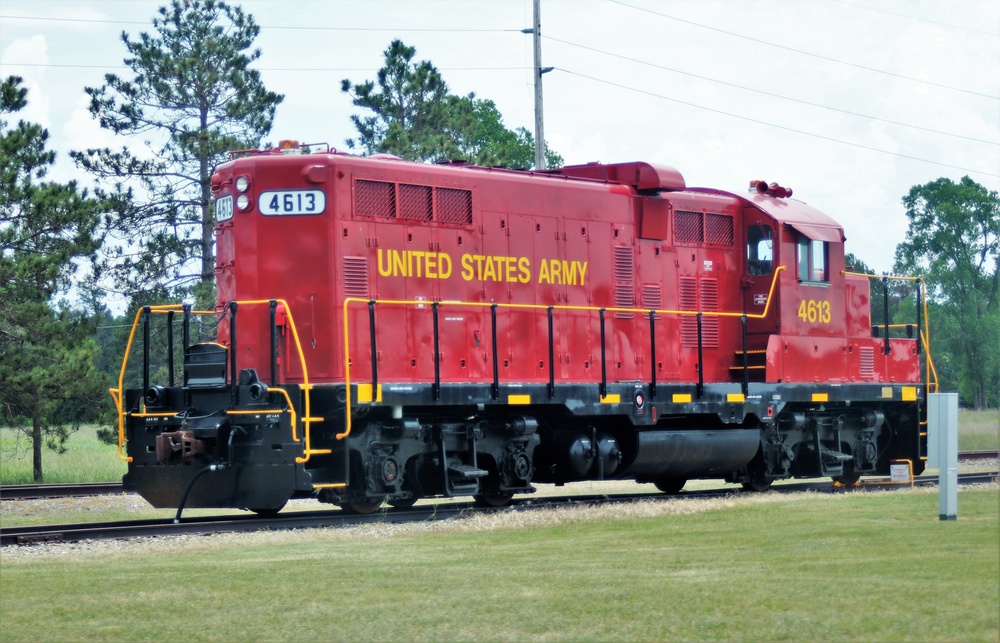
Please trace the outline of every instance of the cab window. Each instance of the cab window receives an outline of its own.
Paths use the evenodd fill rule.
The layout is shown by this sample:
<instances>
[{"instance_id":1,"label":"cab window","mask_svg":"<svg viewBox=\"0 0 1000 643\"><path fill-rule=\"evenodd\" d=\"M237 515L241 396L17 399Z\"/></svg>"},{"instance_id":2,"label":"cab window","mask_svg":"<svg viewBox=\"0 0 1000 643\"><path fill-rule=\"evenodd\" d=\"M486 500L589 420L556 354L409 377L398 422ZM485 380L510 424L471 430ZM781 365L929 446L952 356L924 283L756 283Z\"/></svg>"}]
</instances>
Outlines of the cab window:
<instances>
[{"instance_id":1,"label":"cab window","mask_svg":"<svg viewBox=\"0 0 1000 643\"><path fill-rule=\"evenodd\" d=\"M773 258L771 226L757 223L749 227L747 233L747 274L754 276L767 275L771 273Z\"/></svg>"},{"instance_id":2,"label":"cab window","mask_svg":"<svg viewBox=\"0 0 1000 643\"><path fill-rule=\"evenodd\" d=\"M798 279L802 282L829 282L828 261L828 242L810 239L804 235L799 235L797 250Z\"/></svg>"}]
</instances>

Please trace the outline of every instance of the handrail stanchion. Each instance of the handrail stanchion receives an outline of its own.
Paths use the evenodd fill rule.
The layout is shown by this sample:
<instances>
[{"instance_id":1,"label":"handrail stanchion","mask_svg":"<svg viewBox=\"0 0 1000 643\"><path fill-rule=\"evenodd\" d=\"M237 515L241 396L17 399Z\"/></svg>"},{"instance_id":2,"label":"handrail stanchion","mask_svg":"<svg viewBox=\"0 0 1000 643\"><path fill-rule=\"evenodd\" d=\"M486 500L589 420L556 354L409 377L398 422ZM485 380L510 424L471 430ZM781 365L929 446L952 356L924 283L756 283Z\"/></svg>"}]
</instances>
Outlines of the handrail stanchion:
<instances>
[{"instance_id":1,"label":"handrail stanchion","mask_svg":"<svg viewBox=\"0 0 1000 643\"><path fill-rule=\"evenodd\" d=\"M168 381L171 388L175 386L174 363L174 328L173 323L175 311L171 310L167 312L167 334L168 372Z\"/></svg>"},{"instance_id":2,"label":"handrail stanchion","mask_svg":"<svg viewBox=\"0 0 1000 643\"><path fill-rule=\"evenodd\" d=\"M889 304L888 275L883 275L883 298L884 320L885 337L884 342L884 354L888 355L891 351L891 347L889 335Z\"/></svg>"},{"instance_id":3,"label":"handrail stanchion","mask_svg":"<svg viewBox=\"0 0 1000 643\"><path fill-rule=\"evenodd\" d=\"M656 351L655 328L655 320L654 310L650 310L648 314L649 318L650 334L651 367L650 370L651 376L649 393L651 401L656 399Z\"/></svg>"},{"instance_id":4,"label":"handrail stanchion","mask_svg":"<svg viewBox=\"0 0 1000 643\"><path fill-rule=\"evenodd\" d=\"M278 349L277 328L277 301L272 299L268 302L269 308L270 351L270 363L271 377L270 381L272 386L278 385L277 372L277 353Z\"/></svg>"},{"instance_id":5,"label":"handrail stanchion","mask_svg":"<svg viewBox=\"0 0 1000 643\"><path fill-rule=\"evenodd\" d=\"M703 350L703 333L702 312L698 311L696 316L697 324L697 346L698 362L697 367L698 375L697 396L700 400L704 394L704 373Z\"/></svg>"},{"instance_id":6,"label":"handrail stanchion","mask_svg":"<svg viewBox=\"0 0 1000 643\"><path fill-rule=\"evenodd\" d=\"M145 306L142 312L143 334L143 392L149 390L149 379L150 361L149 357L150 339L150 315L151 307Z\"/></svg>"},{"instance_id":7,"label":"handrail stanchion","mask_svg":"<svg viewBox=\"0 0 1000 643\"><path fill-rule=\"evenodd\" d=\"M433 346L434 354L433 358L434 366L434 375L433 396L436 401L440 399L441 380L440 369L439 323L439 302L435 300L432 304L433 322Z\"/></svg>"},{"instance_id":8,"label":"handrail stanchion","mask_svg":"<svg viewBox=\"0 0 1000 643\"><path fill-rule=\"evenodd\" d=\"M368 303L368 308L371 360L372 382L372 393L373 399L377 399L378 395L378 370L377 355L378 357L377 347L375 309L376 300L370 299Z\"/></svg>"},{"instance_id":9,"label":"handrail stanchion","mask_svg":"<svg viewBox=\"0 0 1000 643\"><path fill-rule=\"evenodd\" d=\"M742 392L744 397L748 395L749 383L748 349L747 320L746 313L741 318L743 365L743 371Z\"/></svg>"},{"instance_id":10,"label":"handrail stanchion","mask_svg":"<svg viewBox=\"0 0 1000 643\"><path fill-rule=\"evenodd\" d=\"M921 353L921 342L920 338L922 337L922 312L921 308L922 304L922 282L918 281L916 285L916 292L917 336L918 340L916 344L917 355Z\"/></svg>"},{"instance_id":11,"label":"handrail stanchion","mask_svg":"<svg viewBox=\"0 0 1000 643\"><path fill-rule=\"evenodd\" d=\"M555 395L555 377L554 354L554 330L553 307L551 304L547 309L548 335L548 351L549 371L548 394L550 399L554 399Z\"/></svg>"},{"instance_id":12,"label":"handrail stanchion","mask_svg":"<svg viewBox=\"0 0 1000 643\"><path fill-rule=\"evenodd\" d=\"M494 301L491 305L491 338L492 348L493 380L491 390L492 400L499 400L499 380L498 357L497 319L497 305Z\"/></svg>"},{"instance_id":13,"label":"handrail stanchion","mask_svg":"<svg viewBox=\"0 0 1000 643\"><path fill-rule=\"evenodd\" d=\"M192 307L191 304L183 304L182 310L183 312L182 338L183 344L183 353L185 353L190 345L190 323L192 311Z\"/></svg>"},{"instance_id":14,"label":"handrail stanchion","mask_svg":"<svg viewBox=\"0 0 1000 643\"><path fill-rule=\"evenodd\" d=\"M238 389L239 383L237 369L237 354L236 333L237 325L236 320L238 303L234 301L227 306L231 310L230 321L230 368L232 399L232 404L237 405L239 400Z\"/></svg>"},{"instance_id":15,"label":"handrail stanchion","mask_svg":"<svg viewBox=\"0 0 1000 643\"><path fill-rule=\"evenodd\" d=\"M599 308L600 328L601 350L601 381L599 389L601 398L605 398L607 394L606 352L605 325L605 308Z\"/></svg>"}]
</instances>

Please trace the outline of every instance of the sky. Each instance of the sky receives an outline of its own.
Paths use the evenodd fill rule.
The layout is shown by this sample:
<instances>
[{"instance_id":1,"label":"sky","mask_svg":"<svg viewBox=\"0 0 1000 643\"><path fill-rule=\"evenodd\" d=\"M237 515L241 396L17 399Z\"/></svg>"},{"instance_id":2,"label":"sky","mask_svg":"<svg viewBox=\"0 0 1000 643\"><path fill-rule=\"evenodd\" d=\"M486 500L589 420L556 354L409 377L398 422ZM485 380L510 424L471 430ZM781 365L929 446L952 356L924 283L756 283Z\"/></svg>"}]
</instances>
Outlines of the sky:
<instances>
[{"instance_id":1,"label":"sky","mask_svg":"<svg viewBox=\"0 0 1000 643\"><path fill-rule=\"evenodd\" d=\"M891 270L896 245L905 239L907 223L901 199L914 187L945 177L957 181L966 175L991 190L1000 190L1000 1L982 0L541 0L542 65L555 68L543 76L545 139L568 163L644 161L678 168L689 185L745 193L750 180L775 181L843 225L848 249L878 272ZM263 54L255 64L267 89L284 94L268 141L289 138L346 149L345 140L356 135L349 115L361 112L339 88L343 78L356 83L375 78L391 39L400 38L439 69L452 92L494 100L509 128L534 126L533 39L521 31L532 26L532 0L246 0L237 2L262 28L256 43ZM68 151L135 144L102 130L89 113L85 87L99 87L106 73L128 75L121 32L136 40L167 0L0 0L0 76L22 75L30 103L17 117L47 126L58 163L49 177L90 183L72 164Z\"/></svg>"}]
</instances>

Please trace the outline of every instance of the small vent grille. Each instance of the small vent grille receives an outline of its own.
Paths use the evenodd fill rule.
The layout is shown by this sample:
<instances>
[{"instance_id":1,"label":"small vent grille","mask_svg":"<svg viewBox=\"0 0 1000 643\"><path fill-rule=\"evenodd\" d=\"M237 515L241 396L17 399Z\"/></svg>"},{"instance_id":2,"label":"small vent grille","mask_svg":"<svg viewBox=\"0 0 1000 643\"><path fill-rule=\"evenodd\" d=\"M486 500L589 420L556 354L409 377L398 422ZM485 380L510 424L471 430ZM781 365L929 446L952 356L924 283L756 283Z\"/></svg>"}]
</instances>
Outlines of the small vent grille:
<instances>
[{"instance_id":1,"label":"small vent grille","mask_svg":"<svg viewBox=\"0 0 1000 643\"><path fill-rule=\"evenodd\" d=\"M704 242L704 231L702 214L696 212L678 211L676 214L675 237L675 243L700 243Z\"/></svg>"},{"instance_id":2,"label":"small vent grille","mask_svg":"<svg viewBox=\"0 0 1000 643\"><path fill-rule=\"evenodd\" d=\"M468 225L472 223L472 193L468 190L445 188L436 188L436 219L443 223L461 224Z\"/></svg>"},{"instance_id":3,"label":"small vent grille","mask_svg":"<svg viewBox=\"0 0 1000 643\"><path fill-rule=\"evenodd\" d=\"M391 218L396 216L396 206L395 183L359 180L356 183L356 211L358 215L376 217Z\"/></svg>"},{"instance_id":4,"label":"small vent grille","mask_svg":"<svg viewBox=\"0 0 1000 643\"><path fill-rule=\"evenodd\" d=\"M632 247L614 247L614 284L615 307L622 308L632 308L634 303L634 268ZM619 318L631 318L633 314L619 312L614 315Z\"/></svg>"},{"instance_id":5,"label":"small vent grille","mask_svg":"<svg viewBox=\"0 0 1000 643\"><path fill-rule=\"evenodd\" d=\"M370 299L368 284L368 262L367 258L361 257L343 257L343 275L345 294L348 297L353 297Z\"/></svg>"},{"instance_id":6,"label":"small vent grille","mask_svg":"<svg viewBox=\"0 0 1000 643\"><path fill-rule=\"evenodd\" d=\"M656 310L662 308L662 291L659 284L644 284L642 287L642 308L649 310ZM660 319L660 315L656 314L653 319Z\"/></svg>"},{"instance_id":7,"label":"small vent grille","mask_svg":"<svg viewBox=\"0 0 1000 643\"><path fill-rule=\"evenodd\" d=\"M423 186L404 184L399 184L399 211L398 216L402 219L427 221L432 219L432 188L428 186Z\"/></svg>"},{"instance_id":8,"label":"small vent grille","mask_svg":"<svg viewBox=\"0 0 1000 643\"><path fill-rule=\"evenodd\" d=\"M716 279L698 279L691 277L681 277L679 284L679 298L681 309L687 311L714 312L719 311L718 283ZM717 348L719 344L719 317L702 315L702 344L704 348ZM684 315L681 322L681 342L683 347L698 347L698 324L696 316Z\"/></svg>"},{"instance_id":9,"label":"small vent grille","mask_svg":"<svg viewBox=\"0 0 1000 643\"><path fill-rule=\"evenodd\" d=\"M726 215L716 214L706 213L705 228L706 232L705 241L710 244L727 245L733 245L734 237L734 230L733 217Z\"/></svg>"},{"instance_id":10,"label":"small vent grille","mask_svg":"<svg viewBox=\"0 0 1000 643\"><path fill-rule=\"evenodd\" d=\"M867 380L873 380L875 376L874 373L874 348L870 347L861 347L859 356L860 362L860 377Z\"/></svg>"}]
</instances>

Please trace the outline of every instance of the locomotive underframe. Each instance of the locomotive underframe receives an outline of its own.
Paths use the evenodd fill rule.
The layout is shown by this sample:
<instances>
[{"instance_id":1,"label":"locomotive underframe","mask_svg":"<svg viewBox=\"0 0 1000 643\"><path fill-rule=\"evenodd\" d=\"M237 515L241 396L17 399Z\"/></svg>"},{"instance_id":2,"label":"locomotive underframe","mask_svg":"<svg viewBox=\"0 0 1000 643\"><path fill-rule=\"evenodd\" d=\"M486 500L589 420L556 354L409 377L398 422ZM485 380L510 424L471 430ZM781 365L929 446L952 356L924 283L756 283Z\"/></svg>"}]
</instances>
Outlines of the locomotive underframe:
<instances>
[{"instance_id":1,"label":"locomotive underframe","mask_svg":"<svg viewBox=\"0 0 1000 643\"><path fill-rule=\"evenodd\" d=\"M347 425L344 385L316 384L312 391L312 415L323 420L311 426L311 452L307 458L302 425L292 429L292 416L275 389L286 389L291 400L302 400L299 386L279 386L254 399L250 385L160 389L160 398L139 412L141 391L128 391L126 431L131 462L124 484L158 507L241 507L263 512L280 509L289 498L316 495L321 500L359 509L386 501L404 507L424 496L471 496L491 504L503 504L512 494L533 492L533 483L561 483L592 479L633 479L676 492L688 479L713 478L761 489L775 479L829 477L850 483L862 475L886 475L893 460L909 460L916 475L922 471L926 440L920 426L924 397L923 387L858 384L828 386L820 401L812 385L750 383L746 397L734 384L658 385L608 382L602 394L596 385L490 384L381 385L371 402L351 406L351 434L338 440ZM354 384L349 399L359 400L359 386Z\"/></svg>"}]
</instances>

